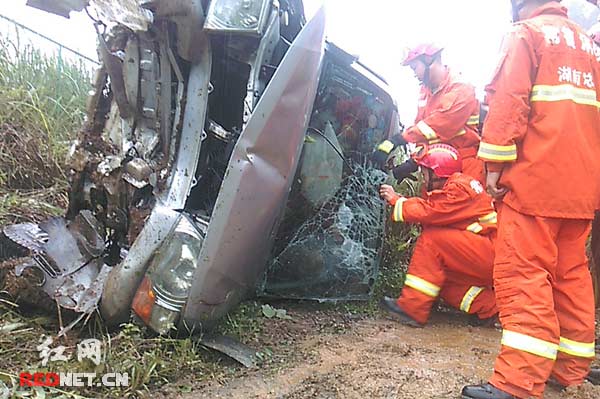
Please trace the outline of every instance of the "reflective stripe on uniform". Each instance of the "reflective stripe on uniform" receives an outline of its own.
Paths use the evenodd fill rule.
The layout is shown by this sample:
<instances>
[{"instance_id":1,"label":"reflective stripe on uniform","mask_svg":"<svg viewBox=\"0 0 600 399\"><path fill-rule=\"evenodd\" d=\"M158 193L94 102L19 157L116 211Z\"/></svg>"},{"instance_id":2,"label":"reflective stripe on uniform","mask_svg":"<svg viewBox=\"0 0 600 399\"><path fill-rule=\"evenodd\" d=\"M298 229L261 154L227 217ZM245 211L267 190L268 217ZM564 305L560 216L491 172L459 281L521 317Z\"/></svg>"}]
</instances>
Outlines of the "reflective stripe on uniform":
<instances>
[{"instance_id":1,"label":"reflective stripe on uniform","mask_svg":"<svg viewBox=\"0 0 600 399\"><path fill-rule=\"evenodd\" d=\"M395 146L391 141L387 140L384 141L378 145L377 150L382 151L388 154L393 150Z\"/></svg>"},{"instance_id":2,"label":"reflective stripe on uniform","mask_svg":"<svg viewBox=\"0 0 600 399\"><path fill-rule=\"evenodd\" d=\"M579 104L600 107L600 103L596 97L596 91L587 89L578 88L570 84L565 84L561 85L536 85L532 87L530 102L549 102L569 100Z\"/></svg>"},{"instance_id":3,"label":"reflective stripe on uniform","mask_svg":"<svg viewBox=\"0 0 600 399\"><path fill-rule=\"evenodd\" d=\"M501 344L508 347L525 352L527 352L535 355L553 360L557 358L558 345L553 343L536 338L523 334L505 330L503 332Z\"/></svg>"},{"instance_id":4,"label":"reflective stripe on uniform","mask_svg":"<svg viewBox=\"0 0 600 399\"><path fill-rule=\"evenodd\" d=\"M588 358L595 358L595 343L583 343L567 339L563 337L560 337L558 351L577 357Z\"/></svg>"},{"instance_id":5,"label":"reflective stripe on uniform","mask_svg":"<svg viewBox=\"0 0 600 399\"><path fill-rule=\"evenodd\" d=\"M479 218L479 223L483 225L488 224L496 224L497 222L497 212L494 211L487 215Z\"/></svg>"},{"instance_id":6,"label":"reflective stripe on uniform","mask_svg":"<svg viewBox=\"0 0 600 399\"><path fill-rule=\"evenodd\" d=\"M480 233L483 229L483 227L479 222L475 222L467 227L466 230L476 234Z\"/></svg>"},{"instance_id":7,"label":"reflective stripe on uniform","mask_svg":"<svg viewBox=\"0 0 600 399\"><path fill-rule=\"evenodd\" d=\"M470 117L467 122L467 125L479 125L479 123L480 115L474 115Z\"/></svg>"},{"instance_id":8,"label":"reflective stripe on uniform","mask_svg":"<svg viewBox=\"0 0 600 399\"><path fill-rule=\"evenodd\" d=\"M434 298L438 296L440 291L440 287L433 284L423 279L413 275L407 274L406 276L405 285L414 289L424 294Z\"/></svg>"},{"instance_id":9,"label":"reflective stripe on uniform","mask_svg":"<svg viewBox=\"0 0 600 399\"><path fill-rule=\"evenodd\" d=\"M476 297L485 289L480 287L472 286L467 292L464 296L461 302L460 306L460 310L463 311L467 313L469 312L472 305L472 304L476 298Z\"/></svg>"},{"instance_id":10,"label":"reflective stripe on uniform","mask_svg":"<svg viewBox=\"0 0 600 399\"><path fill-rule=\"evenodd\" d=\"M462 136L466 134L466 130L464 129L461 130L456 134L452 137L457 137Z\"/></svg>"},{"instance_id":11,"label":"reflective stripe on uniform","mask_svg":"<svg viewBox=\"0 0 600 399\"><path fill-rule=\"evenodd\" d=\"M393 221L398 222L404 222L403 209L403 203L408 199L404 197L400 197L396 202L394 208L392 217Z\"/></svg>"},{"instance_id":12,"label":"reflective stripe on uniform","mask_svg":"<svg viewBox=\"0 0 600 399\"><path fill-rule=\"evenodd\" d=\"M495 145L481 142L479 148L477 156L487 161L513 161L517 159L517 149L516 144L505 146Z\"/></svg>"},{"instance_id":13,"label":"reflective stripe on uniform","mask_svg":"<svg viewBox=\"0 0 600 399\"><path fill-rule=\"evenodd\" d=\"M423 121L419 121L416 126L428 141L430 141L438 139L438 137L436 133L428 124Z\"/></svg>"}]
</instances>

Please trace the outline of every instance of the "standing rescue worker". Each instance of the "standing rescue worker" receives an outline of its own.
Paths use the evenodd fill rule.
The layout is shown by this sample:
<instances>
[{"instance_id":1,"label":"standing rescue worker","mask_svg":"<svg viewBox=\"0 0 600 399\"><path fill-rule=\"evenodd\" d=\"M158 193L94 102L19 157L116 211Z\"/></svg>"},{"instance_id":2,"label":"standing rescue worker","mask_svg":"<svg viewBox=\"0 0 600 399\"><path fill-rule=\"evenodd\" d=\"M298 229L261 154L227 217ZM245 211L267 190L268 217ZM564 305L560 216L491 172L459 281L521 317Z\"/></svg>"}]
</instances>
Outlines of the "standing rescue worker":
<instances>
[{"instance_id":1,"label":"standing rescue worker","mask_svg":"<svg viewBox=\"0 0 600 399\"><path fill-rule=\"evenodd\" d=\"M475 95L475 91L472 85L463 82L456 76L452 74L448 67L442 64L441 55L443 48L430 44L421 44L410 50L402 65L410 66L421 83L421 90L415 124L400 135L395 136L379 145L373 156L375 162L383 166L392 150L398 145L405 145L409 142L430 144L439 143L445 143L453 146L458 150L463 160L463 172L482 181L484 177L483 162L476 158L477 151L480 140L478 128L479 124L479 103ZM410 160L392 170L395 176L399 180L417 170L415 163Z\"/></svg>"},{"instance_id":2,"label":"standing rescue worker","mask_svg":"<svg viewBox=\"0 0 600 399\"><path fill-rule=\"evenodd\" d=\"M393 208L392 219L397 222L422 224L422 232L417 241L407 273L401 296L397 299L386 297L382 300L382 306L403 323L417 327L426 323L433 303L439 296L450 305L470 314L475 314L481 319L490 319L497 314L492 286L493 240L496 230L496 213L492 206L492 200L479 181L470 176L460 173L462 165L460 154L453 147L443 144L435 144L424 148L414 156L415 163L421 167L427 192L424 198L407 198L399 196L390 185L381 185L380 194Z\"/></svg>"},{"instance_id":3,"label":"standing rescue worker","mask_svg":"<svg viewBox=\"0 0 600 399\"><path fill-rule=\"evenodd\" d=\"M486 162L488 193L501 200L494 266L494 286L503 330L501 350L496 360L493 375L487 384L463 387L462 398L496 399L542 397L546 382L551 376L563 386L582 385L594 356L594 298L585 247L594 213L600 203L600 63L600 49L579 26L567 18L567 11L557 1L539 0L512 0L515 26L505 39L501 61L492 82L487 88L489 108L478 156Z\"/></svg>"}]
</instances>

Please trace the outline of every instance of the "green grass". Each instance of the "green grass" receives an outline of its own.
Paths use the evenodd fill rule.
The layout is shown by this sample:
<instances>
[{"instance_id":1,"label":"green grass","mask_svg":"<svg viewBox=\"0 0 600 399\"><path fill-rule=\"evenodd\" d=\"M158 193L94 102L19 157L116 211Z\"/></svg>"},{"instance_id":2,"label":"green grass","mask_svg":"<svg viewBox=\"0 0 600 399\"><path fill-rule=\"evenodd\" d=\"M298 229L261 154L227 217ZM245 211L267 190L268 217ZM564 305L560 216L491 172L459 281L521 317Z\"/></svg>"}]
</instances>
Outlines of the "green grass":
<instances>
[{"instance_id":1,"label":"green grass","mask_svg":"<svg viewBox=\"0 0 600 399\"><path fill-rule=\"evenodd\" d=\"M64 195L67 185L65 161L70 143L75 139L84 119L87 94L90 88L90 73L83 64L72 64L54 56L45 55L30 45L22 45L17 34L9 38L0 35L0 223L36 219L55 214L64 205ZM40 206L31 206L30 198L36 198L35 204Z\"/></svg>"},{"instance_id":2,"label":"green grass","mask_svg":"<svg viewBox=\"0 0 600 399\"><path fill-rule=\"evenodd\" d=\"M0 368L0 382L12 389L15 397L36 394L31 388L18 388L18 376L20 372L91 372L101 375L107 373L128 373L130 384L126 387L93 387L52 389L46 387L46 397L89 398L133 398L146 397L166 384L170 382L175 390L185 390L194 381L208 381L214 378L220 378L224 373L224 368L220 366L222 358L202 347L196 337L181 338L159 337L134 324L123 325L118 331L108 331L99 319L94 316L85 326L74 329L64 337L57 339L54 332L60 328L54 315L42 316L24 312L15 305L5 301L0 303L0 356L3 360L3 364ZM40 365L39 352L36 348L42 335L51 335L55 341L49 348L55 348L59 345L66 347L65 354L72 356L67 362L49 362L45 368ZM104 360L98 366L88 360L80 361L76 359L76 345L83 340L92 337L101 340ZM12 331L2 331L15 327Z\"/></svg>"}]
</instances>

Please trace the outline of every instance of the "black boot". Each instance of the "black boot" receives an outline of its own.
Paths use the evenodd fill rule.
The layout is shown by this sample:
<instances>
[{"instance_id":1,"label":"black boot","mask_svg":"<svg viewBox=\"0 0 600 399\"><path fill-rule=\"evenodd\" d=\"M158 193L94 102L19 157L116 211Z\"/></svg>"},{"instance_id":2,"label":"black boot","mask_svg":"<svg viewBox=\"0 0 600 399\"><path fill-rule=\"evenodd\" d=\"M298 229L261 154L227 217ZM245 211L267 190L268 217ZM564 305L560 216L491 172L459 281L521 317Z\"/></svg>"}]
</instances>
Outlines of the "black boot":
<instances>
[{"instance_id":1,"label":"black boot","mask_svg":"<svg viewBox=\"0 0 600 399\"><path fill-rule=\"evenodd\" d=\"M600 385L600 368L594 367L596 368L591 368L586 378L586 380L593 384L594 385Z\"/></svg>"},{"instance_id":2,"label":"black boot","mask_svg":"<svg viewBox=\"0 0 600 399\"><path fill-rule=\"evenodd\" d=\"M600 385L600 368L596 368L592 367L589 372L585 379L589 382L594 385ZM551 376L548 380L547 384L553 386L558 390L562 391L568 388L559 382L553 377Z\"/></svg>"},{"instance_id":3,"label":"black boot","mask_svg":"<svg viewBox=\"0 0 600 399\"><path fill-rule=\"evenodd\" d=\"M423 327L423 325L415 320L403 311L403 310L397 303L396 299L388 297L384 297L380 302L380 306L387 311L388 311L391 316L402 323L412 327Z\"/></svg>"},{"instance_id":4,"label":"black boot","mask_svg":"<svg viewBox=\"0 0 600 399\"><path fill-rule=\"evenodd\" d=\"M497 314L493 316L485 319L481 319L476 315L469 315L468 325L475 327L496 328L502 328Z\"/></svg>"},{"instance_id":5,"label":"black boot","mask_svg":"<svg viewBox=\"0 0 600 399\"><path fill-rule=\"evenodd\" d=\"M466 386L462 388L461 399L517 399L516 397L501 390L488 383L483 384Z\"/></svg>"}]
</instances>

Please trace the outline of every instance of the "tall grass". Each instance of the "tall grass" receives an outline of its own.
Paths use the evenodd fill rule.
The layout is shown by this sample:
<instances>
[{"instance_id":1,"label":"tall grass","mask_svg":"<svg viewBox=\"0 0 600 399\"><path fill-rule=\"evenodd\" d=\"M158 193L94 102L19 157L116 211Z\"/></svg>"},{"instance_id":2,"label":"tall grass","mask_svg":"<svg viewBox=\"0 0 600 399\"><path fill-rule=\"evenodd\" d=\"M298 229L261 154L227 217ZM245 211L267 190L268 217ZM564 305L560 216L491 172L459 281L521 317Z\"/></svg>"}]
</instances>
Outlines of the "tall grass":
<instances>
[{"instance_id":1,"label":"tall grass","mask_svg":"<svg viewBox=\"0 0 600 399\"><path fill-rule=\"evenodd\" d=\"M0 36L0 223L21 219L19 214L20 198L32 196L42 189L50 195L48 201L52 205L65 205L55 202L66 187L65 159L70 143L76 136L83 122L85 113L85 102L90 86L90 72L83 63L77 64L66 62L57 56L47 55L29 44L21 44L19 34L10 37Z\"/></svg>"}]
</instances>

